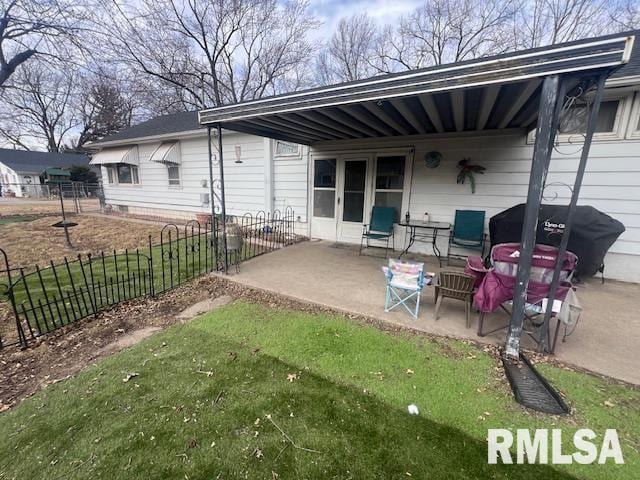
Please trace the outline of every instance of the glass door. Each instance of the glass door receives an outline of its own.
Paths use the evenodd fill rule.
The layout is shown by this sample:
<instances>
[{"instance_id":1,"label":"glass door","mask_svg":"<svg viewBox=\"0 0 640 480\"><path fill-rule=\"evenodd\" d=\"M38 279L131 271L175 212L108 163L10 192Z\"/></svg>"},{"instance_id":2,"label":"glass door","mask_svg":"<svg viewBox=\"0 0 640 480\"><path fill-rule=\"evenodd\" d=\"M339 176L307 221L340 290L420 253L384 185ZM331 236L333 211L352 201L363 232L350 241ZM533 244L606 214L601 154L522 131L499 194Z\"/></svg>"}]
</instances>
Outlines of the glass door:
<instances>
[{"instance_id":1,"label":"glass door","mask_svg":"<svg viewBox=\"0 0 640 480\"><path fill-rule=\"evenodd\" d=\"M346 158L341 160L339 170L338 222L337 240L345 242L359 242L362 232L362 224L368 222L367 216L370 194L369 182L367 177L368 173L369 160L366 156L356 158Z\"/></svg>"},{"instance_id":2,"label":"glass door","mask_svg":"<svg viewBox=\"0 0 640 480\"><path fill-rule=\"evenodd\" d=\"M337 218L336 213L337 195L337 158L318 158L313 160L312 209L311 233L312 237L336 241L336 226Z\"/></svg>"}]
</instances>

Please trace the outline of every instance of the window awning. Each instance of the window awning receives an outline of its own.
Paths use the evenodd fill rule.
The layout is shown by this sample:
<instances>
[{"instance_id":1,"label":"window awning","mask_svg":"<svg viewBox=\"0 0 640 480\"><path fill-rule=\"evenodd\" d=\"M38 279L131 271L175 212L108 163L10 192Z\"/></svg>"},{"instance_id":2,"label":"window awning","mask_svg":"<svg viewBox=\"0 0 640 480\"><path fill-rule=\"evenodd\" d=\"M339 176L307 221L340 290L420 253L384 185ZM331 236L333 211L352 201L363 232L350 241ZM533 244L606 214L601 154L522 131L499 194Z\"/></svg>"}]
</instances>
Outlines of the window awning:
<instances>
[{"instance_id":1,"label":"window awning","mask_svg":"<svg viewBox=\"0 0 640 480\"><path fill-rule=\"evenodd\" d=\"M612 71L628 62L633 47L634 35L618 34L451 64L392 74L202 110L198 113L201 125L219 125L226 129L309 145L324 141L470 131L497 130L512 128L532 129L536 124L542 82L545 76L556 75L579 77L603 71Z\"/></svg>"},{"instance_id":2,"label":"window awning","mask_svg":"<svg viewBox=\"0 0 640 480\"><path fill-rule=\"evenodd\" d=\"M161 163L177 165L181 164L180 150L179 141L173 141L171 142L163 142L153 153L150 158L150 161Z\"/></svg>"},{"instance_id":3,"label":"window awning","mask_svg":"<svg viewBox=\"0 0 640 480\"><path fill-rule=\"evenodd\" d=\"M93 165L100 165L117 164L122 163L132 165L139 165L138 146L128 146L130 147L108 148L100 151L94 155L90 162Z\"/></svg>"}]
</instances>

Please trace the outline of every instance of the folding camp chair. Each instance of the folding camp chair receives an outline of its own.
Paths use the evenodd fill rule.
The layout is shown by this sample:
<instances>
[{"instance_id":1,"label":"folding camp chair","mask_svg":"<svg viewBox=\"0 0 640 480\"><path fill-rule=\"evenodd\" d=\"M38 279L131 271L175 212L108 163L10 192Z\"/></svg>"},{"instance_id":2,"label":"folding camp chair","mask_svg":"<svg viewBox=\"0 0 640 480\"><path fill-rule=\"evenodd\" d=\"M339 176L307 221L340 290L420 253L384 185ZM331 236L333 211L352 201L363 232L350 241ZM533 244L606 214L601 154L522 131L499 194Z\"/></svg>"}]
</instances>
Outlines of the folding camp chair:
<instances>
[{"instance_id":1,"label":"folding camp chair","mask_svg":"<svg viewBox=\"0 0 640 480\"><path fill-rule=\"evenodd\" d=\"M387 279L385 305L385 313L401 305L411 314L413 318L417 318L419 313L420 299L423 287L430 282L431 278L425 278L424 271L424 263L403 262L399 260L389 259L387 267L383 267L383 271Z\"/></svg>"},{"instance_id":2,"label":"folding camp chair","mask_svg":"<svg viewBox=\"0 0 640 480\"><path fill-rule=\"evenodd\" d=\"M389 241L391 238L392 244L392 250L395 250L394 229L394 225L395 209L391 207L387 207L373 206L370 223L363 225L363 231L359 254L362 252L364 240L366 239L366 247L368 248L370 239L386 241L385 259L388 255Z\"/></svg>"},{"instance_id":3,"label":"folding camp chair","mask_svg":"<svg viewBox=\"0 0 640 480\"><path fill-rule=\"evenodd\" d=\"M484 252L485 238L484 229L485 215L485 211L467 210L456 210L453 228L450 233L447 260L448 264L451 258L465 258L467 255L452 254L452 248L458 248L468 250L479 250L481 257Z\"/></svg>"}]
</instances>

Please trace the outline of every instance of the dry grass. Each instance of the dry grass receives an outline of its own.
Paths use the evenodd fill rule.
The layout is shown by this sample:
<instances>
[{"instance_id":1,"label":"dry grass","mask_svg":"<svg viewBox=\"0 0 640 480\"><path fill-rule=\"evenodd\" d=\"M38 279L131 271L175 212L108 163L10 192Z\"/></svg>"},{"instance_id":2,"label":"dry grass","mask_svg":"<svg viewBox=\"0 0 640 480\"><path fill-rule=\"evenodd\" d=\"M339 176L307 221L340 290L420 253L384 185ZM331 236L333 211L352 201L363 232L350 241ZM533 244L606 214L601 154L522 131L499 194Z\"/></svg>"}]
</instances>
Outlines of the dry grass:
<instances>
[{"instance_id":1,"label":"dry grass","mask_svg":"<svg viewBox=\"0 0 640 480\"><path fill-rule=\"evenodd\" d=\"M36 201L32 200L10 199L3 199L0 203L0 217L5 216L27 215L38 214L56 214L60 212L60 204L58 200L40 200Z\"/></svg>"},{"instance_id":2,"label":"dry grass","mask_svg":"<svg viewBox=\"0 0 640 480\"><path fill-rule=\"evenodd\" d=\"M66 257L71 258L80 253L95 253L103 250L107 252L116 249L121 250L127 248L145 247L148 242L148 236L152 235L157 241L162 225L156 224L136 222L118 218L99 217L84 215L74 215L69 219L79 224L70 230L72 243L76 249L70 249L65 245L64 230L50 226L60 220L59 216L42 217L30 222L17 222L0 226L0 247L6 251L12 268L20 266L29 267L37 263L41 265L48 264L49 260L59 261Z\"/></svg>"}]
</instances>

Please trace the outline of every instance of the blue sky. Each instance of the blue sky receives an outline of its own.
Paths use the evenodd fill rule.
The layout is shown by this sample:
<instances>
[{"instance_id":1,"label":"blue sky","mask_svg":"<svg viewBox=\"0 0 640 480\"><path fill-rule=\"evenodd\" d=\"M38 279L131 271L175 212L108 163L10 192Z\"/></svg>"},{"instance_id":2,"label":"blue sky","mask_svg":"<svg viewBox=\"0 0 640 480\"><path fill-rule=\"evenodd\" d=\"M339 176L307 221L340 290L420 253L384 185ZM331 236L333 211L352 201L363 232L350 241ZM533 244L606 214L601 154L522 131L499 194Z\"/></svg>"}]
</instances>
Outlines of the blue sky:
<instances>
[{"instance_id":1,"label":"blue sky","mask_svg":"<svg viewBox=\"0 0 640 480\"><path fill-rule=\"evenodd\" d=\"M419 0L310 0L310 11L320 19L323 23L318 32L318 36L322 38L326 38L331 35L338 21L342 17L365 12L375 21L381 24L392 23L396 21L400 16L409 12L416 8L422 2Z\"/></svg>"}]
</instances>

